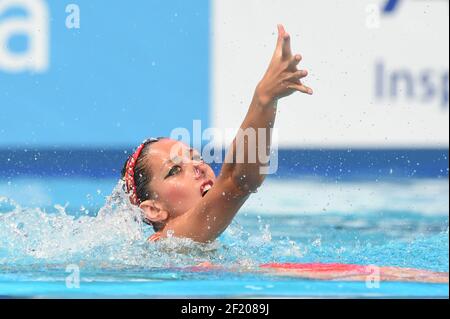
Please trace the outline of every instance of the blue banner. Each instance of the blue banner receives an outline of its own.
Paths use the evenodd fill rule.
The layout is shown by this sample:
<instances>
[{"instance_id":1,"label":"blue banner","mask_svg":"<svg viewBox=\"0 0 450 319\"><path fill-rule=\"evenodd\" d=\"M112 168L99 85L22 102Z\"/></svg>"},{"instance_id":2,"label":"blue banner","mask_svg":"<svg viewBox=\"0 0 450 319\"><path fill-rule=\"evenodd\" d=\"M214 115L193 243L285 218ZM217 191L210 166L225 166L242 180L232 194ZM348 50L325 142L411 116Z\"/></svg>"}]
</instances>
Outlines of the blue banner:
<instances>
[{"instance_id":1,"label":"blue banner","mask_svg":"<svg viewBox=\"0 0 450 319\"><path fill-rule=\"evenodd\" d=\"M31 0L0 0L0 147L91 147L114 148L135 145L148 136L165 136L175 127L192 127L192 120L197 118L208 125L209 116L209 0L184 1L180 0L163 1L159 0L115 2L103 0L77 0L73 6L69 1Z\"/></svg>"}]
</instances>

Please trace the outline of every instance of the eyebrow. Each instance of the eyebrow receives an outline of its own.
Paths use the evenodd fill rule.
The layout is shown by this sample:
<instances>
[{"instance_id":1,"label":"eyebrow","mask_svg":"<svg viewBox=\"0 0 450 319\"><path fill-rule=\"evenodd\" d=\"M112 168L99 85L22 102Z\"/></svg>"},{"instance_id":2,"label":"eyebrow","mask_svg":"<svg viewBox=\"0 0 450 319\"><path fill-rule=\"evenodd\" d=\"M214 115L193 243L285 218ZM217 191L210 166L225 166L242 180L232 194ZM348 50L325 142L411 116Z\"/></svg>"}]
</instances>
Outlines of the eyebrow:
<instances>
[{"instance_id":1,"label":"eyebrow","mask_svg":"<svg viewBox=\"0 0 450 319\"><path fill-rule=\"evenodd\" d=\"M171 158L168 159L163 162L163 165L161 171L164 171L164 167L171 162L173 162ZM194 152L194 150L191 146L191 148L189 148L189 154L192 156Z\"/></svg>"}]
</instances>

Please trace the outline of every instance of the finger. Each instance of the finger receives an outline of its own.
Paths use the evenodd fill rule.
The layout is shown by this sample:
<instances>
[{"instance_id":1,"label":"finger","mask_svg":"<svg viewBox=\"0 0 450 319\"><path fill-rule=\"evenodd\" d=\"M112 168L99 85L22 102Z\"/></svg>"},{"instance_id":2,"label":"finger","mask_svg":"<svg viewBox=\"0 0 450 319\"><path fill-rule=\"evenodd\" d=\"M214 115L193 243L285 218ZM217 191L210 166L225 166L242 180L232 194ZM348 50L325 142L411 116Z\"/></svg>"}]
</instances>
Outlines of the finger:
<instances>
[{"instance_id":1,"label":"finger","mask_svg":"<svg viewBox=\"0 0 450 319\"><path fill-rule=\"evenodd\" d=\"M297 66L300 62L302 60L302 56L300 54L296 54L292 59L289 64L289 68L293 68Z\"/></svg>"},{"instance_id":2,"label":"finger","mask_svg":"<svg viewBox=\"0 0 450 319\"><path fill-rule=\"evenodd\" d=\"M307 76L308 75L308 71L306 70L299 70L295 72L288 75L287 80L294 81L292 82L297 82L301 79Z\"/></svg>"},{"instance_id":3,"label":"finger","mask_svg":"<svg viewBox=\"0 0 450 319\"><path fill-rule=\"evenodd\" d=\"M289 34L285 32L283 38L282 55L284 58L288 58L288 57L292 56L291 46L290 41L290 36Z\"/></svg>"},{"instance_id":4,"label":"finger","mask_svg":"<svg viewBox=\"0 0 450 319\"><path fill-rule=\"evenodd\" d=\"M302 84L292 83L288 85L288 88L291 89L307 94L311 95L313 94L313 90L310 88Z\"/></svg>"},{"instance_id":5,"label":"finger","mask_svg":"<svg viewBox=\"0 0 450 319\"><path fill-rule=\"evenodd\" d=\"M277 25L278 33L278 37L277 39L276 50L274 51L278 52L276 51L282 52L283 38L285 31L283 25L279 24Z\"/></svg>"},{"instance_id":6,"label":"finger","mask_svg":"<svg viewBox=\"0 0 450 319\"><path fill-rule=\"evenodd\" d=\"M286 32L284 26L282 24L278 24L277 26L278 30L278 33L279 37L283 38L283 37Z\"/></svg>"}]
</instances>

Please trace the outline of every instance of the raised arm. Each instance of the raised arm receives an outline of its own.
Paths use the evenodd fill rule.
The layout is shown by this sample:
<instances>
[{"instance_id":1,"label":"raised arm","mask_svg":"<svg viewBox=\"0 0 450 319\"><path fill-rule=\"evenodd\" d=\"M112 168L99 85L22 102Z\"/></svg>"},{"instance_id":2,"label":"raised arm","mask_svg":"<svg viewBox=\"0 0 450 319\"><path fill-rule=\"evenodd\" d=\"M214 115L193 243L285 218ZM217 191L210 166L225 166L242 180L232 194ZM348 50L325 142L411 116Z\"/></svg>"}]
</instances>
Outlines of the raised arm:
<instances>
[{"instance_id":1,"label":"raised arm","mask_svg":"<svg viewBox=\"0 0 450 319\"><path fill-rule=\"evenodd\" d=\"M239 131L232 143L226 155L221 171L212 188L201 200L198 204L185 214L167 224L162 234L166 237L169 230L177 237L186 237L201 242L207 242L216 239L226 228L231 222L237 212L249 196L253 192L261 185L265 178L265 174L259 169L268 163L263 163L258 155L261 150L266 154L270 154L271 142L270 134L266 134L274 125L276 114L277 100L289 95L296 91L312 94L312 90L301 83L301 79L308 74L303 70L297 70L297 66L301 59L300 55L292 56L290 44L290 37L285 31L283 25L278 25L278 38L276 48L269 66L263 78L257 86L246 116L243 121ZM249 129L255 133L256 140L242 138ZM264 151L259 149L259 139L266 139Z\"/></svg>"},{"instance_id":2,"label":"raised arm","mask_svg":"<svg viewBox=\"0 0 450 319\"><path fill-rule=\"evenodd\" d=\"M307 76L307 70L298 70L297 66L301 60L301 55L292 55L290 43L290 37L282 25L278 25L278 38L276 48L267 71L255 90L252 101L247 114L227 154L221 171L222 175L231 177L243 192L253 192L261 185L265 178L262 168L269 163L261 162L270 154L271 146L271 131L274 125L276 116L278 99L291 95L295 90L312 95L312 90L301 83L301 79ZM252 133L257 139L252 140ZM262 145L266 149L260 149Z\"/></svg>"}]
</instances>

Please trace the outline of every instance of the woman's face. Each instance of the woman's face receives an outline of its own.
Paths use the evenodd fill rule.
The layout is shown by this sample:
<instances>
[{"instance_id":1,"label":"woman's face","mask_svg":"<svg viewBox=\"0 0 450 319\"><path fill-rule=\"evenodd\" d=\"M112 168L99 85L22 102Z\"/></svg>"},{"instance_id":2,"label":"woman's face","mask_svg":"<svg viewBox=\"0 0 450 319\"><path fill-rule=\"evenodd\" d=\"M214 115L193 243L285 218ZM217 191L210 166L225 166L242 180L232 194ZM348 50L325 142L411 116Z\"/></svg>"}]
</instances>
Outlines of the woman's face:
<instances>
[{"instance_id":1,"label":"woman's face","mask_svg":"<svg viewBox=\"0 0 450 319\"><path fill-rule=\"evenodd\" d=\"M155 200L159 202L169 214L169 218L174 218L181 215L197 204L201 200L203 187L207 183L213 184L216 178L214 172L210 166L202 161L199 153L181 142L170 139L161 139L151 145L146 157L150 170L152 178L150 184L150 188L155 197Z\"/></svg>"}]
</instances>

